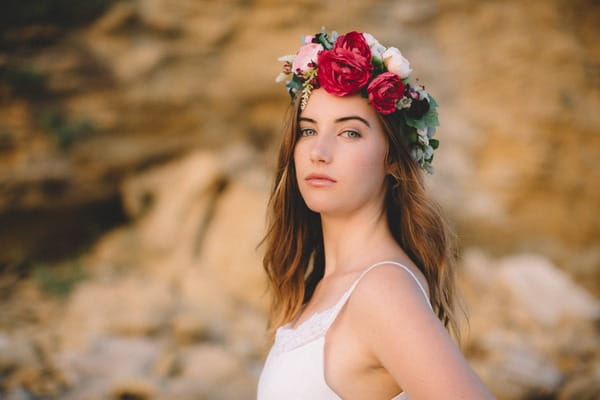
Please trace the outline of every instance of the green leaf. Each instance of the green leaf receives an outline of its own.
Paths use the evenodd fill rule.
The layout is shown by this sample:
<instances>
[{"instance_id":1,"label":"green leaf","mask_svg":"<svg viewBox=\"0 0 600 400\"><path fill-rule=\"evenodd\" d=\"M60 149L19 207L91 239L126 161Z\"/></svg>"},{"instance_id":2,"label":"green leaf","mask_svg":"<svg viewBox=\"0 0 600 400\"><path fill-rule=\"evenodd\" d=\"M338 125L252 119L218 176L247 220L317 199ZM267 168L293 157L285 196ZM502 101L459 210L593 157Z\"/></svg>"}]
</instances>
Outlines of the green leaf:
<instances>
[{"instance_id":1,"label":"green leaf","mask_svg":"<svg viewBox=\"0 0 600 400\"><path fill-rule=\"evenodd\" d=\"M435 136L436 128L431 126L428 126L427 131L427 135L429 139L433 138Z\"/></svg>"},{"instance_id":2,"label":"green leaf","mask_svg":"<svg viewBox=\"0 0 600 400\"><path fill-rule=\"evenodd\" d=\"M291 80L285 85L290 89L299 90L302 89L303 83L303 82L299 76L294 73L293 76L292 80Z\"/></svg>"},{"instance_id":3,"label":"green leaf","mask_svg":"<svg viewBox=\"0 0 600 400\"><path fill-rule=\"evenodd\" d=\"M414 143L418 141L418 136L416 132L417 131L411 131L407 136L408 142L410 143Z\"/></svg>"},{"instance_id":4,"label":"green leaf","mask_svg":"<svg viewBox=\"0 0 600 400\"><path fill-rule=\"evenodd\" d=\"M438 114L435 105L431 104L429 109L427 113L423 116L422 120L426 126L433 126L431 127L439 126Z\"/></svg>"},{"instance_id":5,"label":"green leaf","mask_svg":"<svg viewBox=\"0 0 600 400\"><path fill-rule=\"evenodd\" d=\"M320 44L321 43L325 49L329 50L333 48L333 46L329 41L326 33L320 33L316 35L316 36Z\"/></svg>"},{"instance_id":6,"label":"green leaf","mask_svg":"<svg viewBox=\"0 0 600 400\"><path fill-rule=\"evenodd\" d=\"M430 94L428 93L429 102L431 107L435 108L439 105L438 104Z\"/></svg>"},{"instance_id":7,"label":"green leaf","mask_svg":"<svg viewBox=\"0 0 600 400\"><path fill-rule=\"evenodd\" d=\"M404 113L404 118L407 125L413 127L417 129L426 129L426 125L423 119L417 120L410 117Z\"/></svg>"},{"instance_id":8,"label":"green leaf","mask_svg":"<svg viewBox=\"0 0 600 400\"><path fill-rule=\"evenodd\" d=\"M439 140L435 139L431 139L429 140L429 144L435 151L439 146Z\"/></svg>"},{"instance_id":9,"label":"green leaf","mask_svg":"<svg viewBox=\"0 0 600 400\"><path fill-rule=\"evenodd\" d=\"M385 72L385 66L382 60L373 56L372 55L371 61L374 66L374 70L375 70L373 75L378 75L381 73Z\"/></svg>"}]
</instances>

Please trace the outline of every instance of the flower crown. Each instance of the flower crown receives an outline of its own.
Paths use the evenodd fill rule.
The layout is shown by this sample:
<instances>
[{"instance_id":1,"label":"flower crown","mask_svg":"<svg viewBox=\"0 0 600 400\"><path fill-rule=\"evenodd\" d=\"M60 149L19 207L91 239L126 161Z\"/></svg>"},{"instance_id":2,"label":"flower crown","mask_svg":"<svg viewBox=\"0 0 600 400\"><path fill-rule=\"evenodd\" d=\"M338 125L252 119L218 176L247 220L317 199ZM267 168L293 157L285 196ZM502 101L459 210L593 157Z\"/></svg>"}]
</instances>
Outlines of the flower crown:
<instances>
[{"instance_id":1,"label":"flower crown","mask_svg":"<svg viewBox=\"0 0 600 400\"><path fill-rule=\"evenodd\" d=\"M321 32L311 36L304 37L302 46L296 55L281 56L278 60L284 62L283 71L276 78L277 82L285 82L293 101L300 95L300 110L305 108L312 90L321 87L329 93L339 96L345 96L358 93L365 97L380 114L387 115L397 113L403 126L404 138L409 144L411 156L427 173L433 173L432 163L434 150L438 148L439 141L433 138L438 121L437 104L431 95L426 92L424 86L413 84L409 81L411 70L408 61L396 47L385 48L372 35L355 31L340 35L334 31L329 36L323 27Z\"/></svg>"}]
</instances>

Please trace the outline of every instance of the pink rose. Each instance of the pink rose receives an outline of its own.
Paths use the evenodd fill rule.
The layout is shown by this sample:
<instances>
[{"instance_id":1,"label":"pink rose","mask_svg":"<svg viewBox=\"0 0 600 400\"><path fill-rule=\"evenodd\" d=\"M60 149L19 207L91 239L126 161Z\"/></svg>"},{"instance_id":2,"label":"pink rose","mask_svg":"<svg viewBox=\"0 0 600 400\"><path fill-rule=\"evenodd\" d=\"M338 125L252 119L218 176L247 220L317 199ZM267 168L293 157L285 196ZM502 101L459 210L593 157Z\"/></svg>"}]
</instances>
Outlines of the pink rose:
<instances>
[{"instance_id":1,"label":"pink rose","mask_svg":"<svg viewBox=\"0 0 600 400\"><path fill-rule=\"evenodd\" d=\"M303 72L307 71L311 67L308 65L317 61L318 53L324 49L321 44L310 43L305 45L300 49L293 62L292 67L293 72L299 75ZM299 69L301 73L298 73Z\"/></svg>"},{"instance_id":2,"label":"pink rose","mask_svg":"<svg viewBox=\"0 0 600 400\"><path fill-rule=\"evenodd\" d=\"M396 102L403 97L404 89L404 85L397 74L390 72L386 72L377 76L369 85L367 89L369 100L376 110L380 113L386 115L393 113L396 109Z\"/></svg>"}]
</instances>

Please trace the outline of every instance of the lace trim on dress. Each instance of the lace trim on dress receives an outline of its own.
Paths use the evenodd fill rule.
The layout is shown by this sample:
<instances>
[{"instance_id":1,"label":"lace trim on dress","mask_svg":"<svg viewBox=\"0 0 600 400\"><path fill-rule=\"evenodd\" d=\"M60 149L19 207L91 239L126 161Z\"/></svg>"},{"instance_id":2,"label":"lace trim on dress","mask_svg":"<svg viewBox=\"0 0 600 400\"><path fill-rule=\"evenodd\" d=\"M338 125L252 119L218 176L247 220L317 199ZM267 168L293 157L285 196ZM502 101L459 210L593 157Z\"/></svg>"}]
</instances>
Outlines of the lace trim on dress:
<instances>
[{"instance_id":1,"label":"lace trim on dress","mask_svg":"<svg viewBox=\"0 0 600 400\"><path fill-rule=\"evenodd\" d=\"M344 303L346 298L349 293L350 288L334 306L319 312L315 312L307 319L295 328L291 328L291 322L280 327L276 332L275 341L273 345L273 354L276 355L292 350L317 339L323 336L327 331L335 319L339 310Z\"/></svg>"},{"instance_id":2,"label":"lace trim on dress","mask_svg":"<svg viewBox=\"0 0 600 400\"><path fill-rule=\"evenodd\" d=\"M401 267L409 273L413 277L423 293L431 308L431 304L426 291L412 271L405 266L399 263L391 261L383 261L372 265L364 270L350 287L343 294L336 304L329 308L322 311L313 313L311 316L295 328L291 327L291 322L281 326L277 329L272 350L273 355L276 356L302 346L324 336L335 319L338 313L356 286L365 274L374 267L384 264L393 264Z\"/></svg>"}]
</instances>

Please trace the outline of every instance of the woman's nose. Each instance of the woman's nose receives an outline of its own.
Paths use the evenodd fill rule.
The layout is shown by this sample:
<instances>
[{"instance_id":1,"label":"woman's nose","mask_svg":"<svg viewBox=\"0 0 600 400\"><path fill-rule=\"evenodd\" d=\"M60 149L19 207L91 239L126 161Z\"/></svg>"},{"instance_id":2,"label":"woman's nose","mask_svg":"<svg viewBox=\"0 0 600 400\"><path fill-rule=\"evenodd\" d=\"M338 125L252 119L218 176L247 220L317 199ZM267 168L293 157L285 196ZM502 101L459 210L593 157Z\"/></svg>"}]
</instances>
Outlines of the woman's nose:
<instances>
[{"instance_id":1,"label":"woman's nose","mask_svg":"<svg viewBox=\"0 0 600 400\"><path fill-rule=\"evenodd\" d=\"M314 142L310 152L310 158L312 162L319 163L330 163L332 158L332 151L331 146L325 138L321 137L316 137L318 138Z\"/></svg>"}]
</instances>

